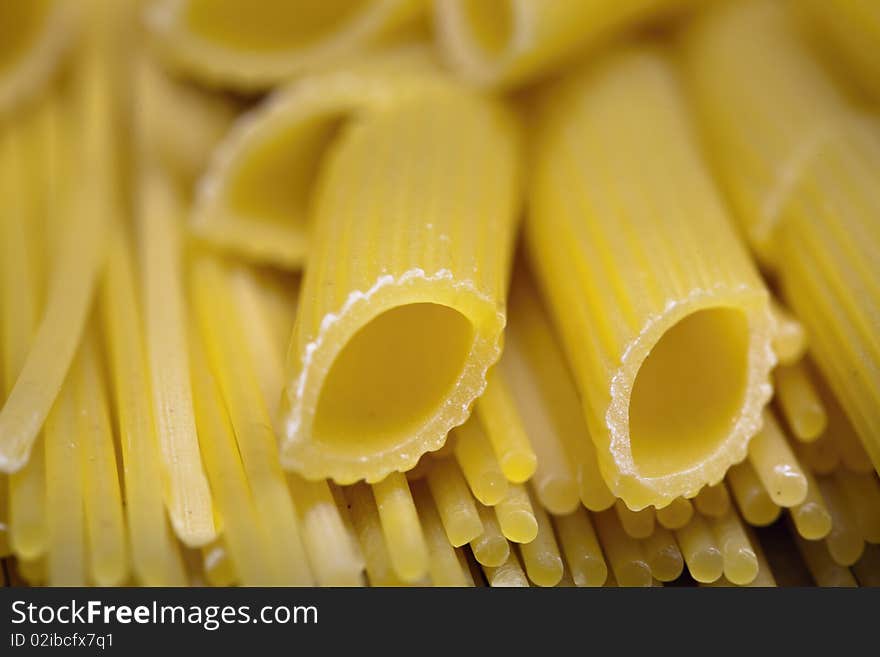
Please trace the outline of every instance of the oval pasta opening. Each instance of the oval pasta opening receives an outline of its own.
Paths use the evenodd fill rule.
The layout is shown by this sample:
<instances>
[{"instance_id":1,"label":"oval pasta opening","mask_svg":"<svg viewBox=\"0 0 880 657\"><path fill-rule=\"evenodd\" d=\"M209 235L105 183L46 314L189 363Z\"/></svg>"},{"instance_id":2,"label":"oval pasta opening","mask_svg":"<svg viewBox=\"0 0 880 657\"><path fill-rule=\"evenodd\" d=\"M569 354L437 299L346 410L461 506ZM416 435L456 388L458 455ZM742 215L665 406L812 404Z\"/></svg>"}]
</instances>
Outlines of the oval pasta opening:
<instances>
[{"instance_id":1,"label":"oval pasta opening","mask_svg":"<svg viewBox=\"0 0 880 657\"><path fill-rule=\"evenodd\" d=\"M449 307L431 303L416 303L396 307L381 314L359 330L334 360L320 393L313 428L313 437L339 451L368 454L390 448L410 439L447 398L459 378L472 347L474 332L471 322L459 312Z\"/></svg>"},{"instance_id":2,"label":"oval pasta opening","mask_svg":"<svg viewBox=\"0 0 880 657\"><path fill-rule=\"evenodd\" d=\"M0 0L0 75L11 68L19 61L36 39L43 28L50 10L49 0L31 0L24 2L17 0Z\"/></svg>"},{"instance_id":3,"label":"oval pasta opening","mask_svg":"<svg viewBox=\"0 0 880 657\"><path fill-rule=\"evenodd\" d=\"M260 52L287 51L312 44L328 36L341 27L343 23L352 18L367 4L367 0L322 0L318 2L264 2L258 11L253 10L253 0L190 0L187 6L186 21L191 31L210 41L220 43L227 47Z\"/></svg>"},{"instance_id":4,"label":"oval pasta opening","mask_svg":"<svg viewBox=\"0 0 880 657\"><path fill-rule=\"evenodd\" d=\"M728 308L714 308L699 311L685 317L665 332L644 361L634 381L629 408L630 445L635 465L644 477L661 477L695 467L717 450L734 426L744 401L748 376L749 331L746 317L742 311Z\"/></svg>"},{"instance_id":5,"label":"oval pasta opening","mask_svg":"<svg viewBox=\"0 0 880 657\"><path fill-rule=\"evenodd\" d=\"M514 27L514 10L511 4L511 0L460 0L462 14L466 21L465 25L474 43L489 56L496 56L506 50L511 40Z\"/></svg>"}]
</instances>

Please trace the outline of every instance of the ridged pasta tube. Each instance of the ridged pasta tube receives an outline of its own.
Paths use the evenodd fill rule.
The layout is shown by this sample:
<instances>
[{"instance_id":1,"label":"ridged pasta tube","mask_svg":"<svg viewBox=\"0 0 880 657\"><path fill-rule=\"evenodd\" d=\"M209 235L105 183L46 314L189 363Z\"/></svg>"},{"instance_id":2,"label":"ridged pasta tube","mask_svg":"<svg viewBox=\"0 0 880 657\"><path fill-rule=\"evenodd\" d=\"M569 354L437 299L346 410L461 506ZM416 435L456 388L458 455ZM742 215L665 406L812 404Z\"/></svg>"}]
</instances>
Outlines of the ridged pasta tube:
<instances>
[{"instance_id":1,"label":"ridged pasta tube","mask_svg":"<svg viewBox=\"0 0 880 657\"><path fill-rule=\"evenodd\" d=\"M63 52L71 40L75 21L75 3L65 0L0 0L0 116L34 96L41 89L53 72Z\"/></svg>"},{"instance_id":2,"label":"ridged pasta tube","mask_svg":"<svg viewBox=\"0 0 880 657\"><path fill-rule=\"evenodd\" d=\"M507 85L525 82L547 73L563 62L607 39L615 33L657 13L682 4L688 0L523 0L435 0L435 23L446 58L459 75L471 81L485 85Z\"/></svg>"},{"instance_id":3,"label":"ridged pasta tube","mask_svg":"<svg viewBox=\"0 0 880 657\"><path fill-rule=\"evenodd\" d=\"M647 48L616 53L594 68L563 82L544 97L527 229L527 245L533 267L547 299L581 395L590 434L596 446L600 470L610 490L635 511L650 505L662 508L679 495L694 496L702 486L719 482L730 465L745 458L748 442L761 425L761 410L772 392L767 376L775 361L771 344L774 326L766 290L730 224L692 136L684 103L672 68L661 53Z\"/></svg>"},{"instance_id":4,"label":"ridged pasta tube","mask_svg":"<svg viewBox=\"0 0 880 657\"><path fill-rule=\"evenodd\" d=\"M712 156L735 207L737 219L764 266L775 274L784 298L809 331L811 353L876 465L880 469L880 279L877 275L880 246L880 124L873 118L862 116L834 86L797 34L792 20L777 3L759 1L726 6L708 15L685 35L685 68Z\"/></svg>"},{"instance_id":5,"label":"ridged pasta tube","mask_svg":"<svg viewBox=\"0 0 880 657\"><path fill-rule=\"evenodd\" d=\"M449 429L466 421L472 403L484 390L487 369L498 359L505 316L505 299L517 213L519 131L512 116L492 100L452 88L422 95L357 120L343 130L319 174L314 208L315 236L305 276L289 355L284 438L280 452L283 464L309 478L332 477L339 483L376 482L391 472L411 469L423 453L443 447Z\"/></svg>"},{"instance_id":6,"label":"ridged pasta tube","mask_svg":"<svg viewBox=\"0 0 880 657\"><path fill-rule=\"evenodd\" d=\"M281 0L262 0L257 3L246 0L158 0L149 7L146 17L154 42L166 62L208 83L246 90L262 90L297 75L344 61L387 43L420 17L426 0L323 0L316 2Z\"/></svg>"}]
</instances>

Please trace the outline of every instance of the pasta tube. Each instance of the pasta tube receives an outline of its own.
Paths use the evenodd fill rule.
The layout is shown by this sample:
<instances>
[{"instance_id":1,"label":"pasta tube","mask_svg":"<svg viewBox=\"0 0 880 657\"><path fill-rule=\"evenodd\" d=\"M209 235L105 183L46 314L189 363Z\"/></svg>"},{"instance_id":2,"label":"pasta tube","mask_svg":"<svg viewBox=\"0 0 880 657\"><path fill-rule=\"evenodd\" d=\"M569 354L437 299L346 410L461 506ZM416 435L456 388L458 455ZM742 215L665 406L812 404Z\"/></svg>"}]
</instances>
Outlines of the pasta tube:
<instances>
[{"instance_id":1,"label":"pasta tube","mask_svg":"<svg viewBox=\"0 0 880 657\"><path fill-rule=\"evenodd\" d=\"M416 21L423 10L424 0L323 0L319 2L264 0L255 4L246 0L158 0L149 7L146 17L155 44L168 63L206 82L247 91L256 91L268 88L294 76L353 58L391 39L396 31Z\"/></svg>"},{"instance_id":2,"label":"pasta tube","mask_svg":"<svg viewBox=\"0 0 880 657\"><path fill-rule=\"evenodd\" d=\"M498 359L505 316L505 295L517 214L518 134L512 117L492 101L455 88L421 95L365 117L343 129L318 177L315 205L315 237L301 292L300 305L289 351L282 463L308 478L329 477L344 485L362 478L374 483L394 471L410 470L424 453L442 447L451 428L466 421L473 401L484 391L487 369Z\"/></svg>"},{"instance_id":3,"label":"pasta tube","mask_svg":"<svg viewBox=\"0 0 880 657\"><path fill-rule=\"evenodd\" d=\"M839 66L840 73L855 79L856 83L875 99L880 99L880 58L877 54L880 49L880 6L872 0L789 0L792 6L803 13L818 42Z\"/></svg>"},{"instance_id":4,"label":"pasta tube","mask_svg":"<svg viewBox=\"0 0 880 657\"><path fill-rule=\"evenodd\" d=\"M633 510L669 504L676 496L695 496L702 486L719 482L730 465L745 458L749 440L761 426L761 411L772 391L767 377L776 359L771 345L774 329L767 291L727 219L721 200L699 155L674 73L662 54L648 49L622 51L548 92L540 121L526 245L576 379L603 478L611 491ZM688 194L671 194L670 189L687 187Z\"/></svg>"},{"instance_id":5,"label":"pasta tube","mask_svg":"<svg viewBox=\"0 0 880 657\"><path fill-rule=\"evenodd\" d=\"M880 250L880 224L875 220L880 206L880 130L875 119L864 117L837 90L794 31L792 22L779 3L758 1L725 5L709 15L686 34L684 61L693 96L718 173L733 202L738 221L764 266L777 277L783 297L808 330L812 355L856 429L876 468L880 468L880 308L880 286L877 275L877 254Z\"/></svg>"},{"instance_id":6,"label":"pasta tube","mask_svg":"<svg viewBox=\"0 0 880 657\"><path fill-rule=\"evenodd\" d=\"M53 72L70 41L75 25L76 3L65 0L3 0L0 4L0 116L5 114L38 93Z\"/></svg>"},{"instance_id":7,"label":"pasta tube","mask_svg":"<svg viewBox=\"0 0 880 657\"><path fill-rule=\"evenodd\" d=\"M672 7L683 4L682 0L510 0L435 0L435 21L440 42L447 60L460 76L480 85L510 85L526 82L546 74L563 62L607 39L616 32Z\"/></svg>"}]
</instances>

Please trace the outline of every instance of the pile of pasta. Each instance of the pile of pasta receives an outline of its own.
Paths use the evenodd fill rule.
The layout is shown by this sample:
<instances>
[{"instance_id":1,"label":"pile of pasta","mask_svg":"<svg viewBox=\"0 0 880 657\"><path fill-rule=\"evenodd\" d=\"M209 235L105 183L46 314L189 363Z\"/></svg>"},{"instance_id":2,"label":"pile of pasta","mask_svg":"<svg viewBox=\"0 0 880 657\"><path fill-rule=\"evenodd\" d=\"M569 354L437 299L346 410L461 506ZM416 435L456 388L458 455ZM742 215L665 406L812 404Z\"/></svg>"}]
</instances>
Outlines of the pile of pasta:
<instances>
[{"instance_id":1,"label":"pile of pasta","mask_svg":"<svg viewBox=\"0 0 880 657\"><path fill-rule=\"evenodd\" d=\"M880 582L880 79L880 6L872 0L321 0L0 0L0 555L7 585L447 586L876 585Z\"/></svg>"}]
</instances>

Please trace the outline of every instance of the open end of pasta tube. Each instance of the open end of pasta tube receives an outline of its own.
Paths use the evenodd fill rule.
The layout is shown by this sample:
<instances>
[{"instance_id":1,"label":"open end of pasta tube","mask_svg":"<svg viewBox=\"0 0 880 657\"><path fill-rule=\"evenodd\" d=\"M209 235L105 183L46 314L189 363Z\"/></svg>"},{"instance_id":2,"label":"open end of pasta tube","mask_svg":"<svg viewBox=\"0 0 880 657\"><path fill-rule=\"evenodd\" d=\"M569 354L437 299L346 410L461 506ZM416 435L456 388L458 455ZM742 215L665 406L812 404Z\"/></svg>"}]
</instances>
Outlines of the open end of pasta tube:
<instances>
[{"instance_id":1,"label":"open end of pasta tube","mask_svg":"<svg viewBox=\"0 0 880 657\"><path fill-rule=\"evenodd\" d=\"M442 271L429 275L416 268L399 277L383 277L369 290L353 293L338 313L325 316L320 331L304 348L288 354L292 375L286 388L282 410L284 425L280 454L283 466L309 479L330 478L340 484L380 481L390 473L410 471L424 454L442 449L451 429L467 421L473 403L485 390L487 370L499 359L505 318L491 302L465 283L453 281L449 272Z\"/></svg>"},{"instance_id":2,"label":"open end of pasta tube","mask_svg":"<svg viewBox=\"0 0 880 657\"><path fill-rule=\"evenodd\" d=\"M699 311L685 317L664 333L640 367L633 386L629 410L630 447L635 465L645 477L658 477L695 468L720 447L733 425L743 402L748 375L748 321L741 311L729 308L713 308Z\"/></svg>"},{"instance_id":3,"label":"open end of pasta tube","mask_svg":"<svg viewBox=\"0 0 880 657\"><path fill-rule=\"evenodd\" d=\"M461 374L473 341L473 327L468 319L452 308L432 303L417 303L394 308L383 313L359 330L345 346L335 360L321 390L313 428L314 439L335 449L356 455L371 451L385 451L414 434L449 394Z\"/></svg>"},{"instance_id":4,"label":"open end of pasta tube","mask_svg":"<svg viewBox=\"0 0 880 657\"><path fill-rule=\"evenodd\" d=\"M669 308L669 312L654 320L630 347L612 383L612 401L605 418L612 436L608 451L599 451L601 473L611 489L634 511L650 505L665 506L678 496L694 497L704 485L720 482L730 466L746 458L749 442L762 426L762 411L773 391L768 374L777 361L771 346L775 328L765 294L720 290L714 295L699 294Z\"/></svg>"},{"instance_id":5,"label":"open end of pasta tube","mask_svg":"<svg viewBox=\"0 0 880 657\"><path fill-rule=\"evenodd\" d=\"M147 21L160 52L168 63L209 83L251 91L267 89L294 76L313 71L364 50L418 15L419 3L408 0L323 0L316 2L281 0L157 0L148 8Z\"/></svg>"},{"instance_id":6,"label":"open end of pasta tube","mask_svg":"<svg viewBox=\"0 0 880 657\"><path fill-rule=\"evenodd\" d=\"M68 3L57 0L0 0L0 113L25 99L38 89L51 72L63 47L67 44L72 25L72 13Z\"/></svg>"},{"instance_id":7,"label":"open end of pasta tube","mask_svg":"<svg viewBox=\"0 0 880 657\"><path fill-rule=\"evenodd\" d=\"M436 4L437 18L436 22L448 56L463 74L481 83L489 84L504 76L508 67L520 48L520 43L523 39L523 25L527 24L523 4L514 0L442 0Z\"/></svg>"}]
</instances>

